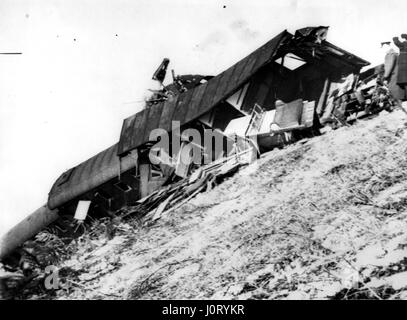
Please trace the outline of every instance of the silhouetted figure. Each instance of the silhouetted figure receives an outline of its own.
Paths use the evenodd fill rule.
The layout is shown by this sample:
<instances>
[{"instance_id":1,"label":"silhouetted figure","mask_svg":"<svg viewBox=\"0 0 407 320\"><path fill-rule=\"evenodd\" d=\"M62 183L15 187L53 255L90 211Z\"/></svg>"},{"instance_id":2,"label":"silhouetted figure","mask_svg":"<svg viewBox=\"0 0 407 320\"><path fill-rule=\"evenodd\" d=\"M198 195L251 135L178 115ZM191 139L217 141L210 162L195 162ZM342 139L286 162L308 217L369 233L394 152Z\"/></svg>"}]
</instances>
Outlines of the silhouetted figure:
<instances>
[{"instance_id":1,"label":"silhouetted figure","mask_svg":"<svg viewBox=\"0 0 407 320\"><path fill-rule=\"evenodd\" d=\"M402 106L402 101L407 100L407 89L406 85L399 85L398 81L400 72L403 72L403 70L400 71L399 64L400 60L399 55L396 50L392 47L390 42L385 42L381 44L386 53L385 52L384 70L383 79L384 83L388 85L389 90L392 97L401 110L407 113ZM393 38L394 45L400 42L397 37Z\"/></svg>"},{"instance_id":2,"label":"silhouetted figure","mask_svg":"<svg viewBox=\"0 0 407 320\"><path fill-rule=\"evenodd\" d=\"M398 37L394 37L393 40L394 44L400 49L400 53L398 59L398 63L397 61L398 66L397 83L401 88L406 89L407 81L407 41L400 41ZM407 38L407 34L402 34L401 37L406 40ZM407 97L404 99L403 100L407 100Z\"/></svg>"}]
</instances>

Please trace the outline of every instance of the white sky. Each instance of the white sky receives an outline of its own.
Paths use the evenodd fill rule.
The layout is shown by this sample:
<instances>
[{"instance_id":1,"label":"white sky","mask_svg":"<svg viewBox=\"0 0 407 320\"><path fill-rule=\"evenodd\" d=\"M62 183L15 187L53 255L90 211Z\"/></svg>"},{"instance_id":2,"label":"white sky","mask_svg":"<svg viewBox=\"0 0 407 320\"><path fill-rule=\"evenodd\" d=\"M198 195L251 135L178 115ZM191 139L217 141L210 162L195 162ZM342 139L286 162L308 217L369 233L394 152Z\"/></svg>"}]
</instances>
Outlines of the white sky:
<instances>
[{"instance_id":1,"label":"white sky","mask_svg":"<svg viewBox=\"0 0 407 320\"><path fill-rule=\"evenodd\" d=\"M217 74L242 58L284 29L291 31L307 26L330 25L327 40L375 64L381 63L382 55L378 44L407 31L405 20L407 1L401 0L378 1L374 0L289 0L241 1L217 0L147 0L74 0L66 1L36 0L0 0L0 52L22 52L22 55L0 55L0 234L45 203L50 186L62 172L83 161L118 141L123 119L137 112L147 88L152 86L150 78L164 56L169 58L177 74L190 73Z\"/></svg>"}]
</instances>

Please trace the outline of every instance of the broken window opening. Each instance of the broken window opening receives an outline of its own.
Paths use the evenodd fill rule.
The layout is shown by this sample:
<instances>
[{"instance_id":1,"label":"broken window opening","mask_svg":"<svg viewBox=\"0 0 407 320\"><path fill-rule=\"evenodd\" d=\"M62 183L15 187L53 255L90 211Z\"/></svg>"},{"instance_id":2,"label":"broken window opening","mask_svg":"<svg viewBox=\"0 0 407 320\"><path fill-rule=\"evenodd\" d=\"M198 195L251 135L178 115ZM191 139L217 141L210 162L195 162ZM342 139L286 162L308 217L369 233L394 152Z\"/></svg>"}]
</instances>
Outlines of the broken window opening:
<instances>
[{"instance_id":1,"label":"broken window opening","mask_svg":"<svg viewBox=\"0 0 407 320\"><path fill-rule=\"evenodd\" d=\"M305 60L298 56L292 53L287 53L284 57L278 58L280 59L275 60L275 62L283 66L292 71L295 70L304 65L307 63Z\"/></svg>"},{"instance_id":2,"label":"broken window opening","mask_svg":"<svg viewBox=\"0 0 407 320\"><path fill-rule=\"evenodd\" d=\"M103 190L99 190L97 191L96 191L94 195L95 197L99 197L103 199L103 200L110 201L112 197L104 191Z\"/></svg>"},{"instance_id":3,"label":"broken window opening","mask_svg":"<svg viewBox=\"0 0 407 320\"><path fill-rule=\"evenodd\" d=\"M120 181L114 184L114 186L120 190L124 192L127 192L132 190L132 188L128 185Z\"/></svg>"},{"instance_id":4,"label":"broken window opening","mask_svg":"<svg viewBox=\"0 0 407 320\"><path fill-rule=\"evenodd\" d=\"M151 164L151 177L154 178L163 178L164 176L163 172L162 172L160 167L159 165Z\"/></svg>"}]
</instances>

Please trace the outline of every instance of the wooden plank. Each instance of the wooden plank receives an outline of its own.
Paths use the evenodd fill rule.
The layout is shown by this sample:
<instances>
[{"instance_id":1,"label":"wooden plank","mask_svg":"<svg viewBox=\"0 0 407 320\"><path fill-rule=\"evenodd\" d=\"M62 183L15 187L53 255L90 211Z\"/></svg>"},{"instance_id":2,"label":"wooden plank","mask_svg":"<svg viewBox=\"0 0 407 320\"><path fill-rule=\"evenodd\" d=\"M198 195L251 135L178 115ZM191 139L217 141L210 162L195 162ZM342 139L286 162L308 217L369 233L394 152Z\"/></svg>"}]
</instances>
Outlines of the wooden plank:
<instances>
[{"instance_id":1,"label":"wooden plank","mask_svg":"<svg viewBox=\"0 0 407 320\"><path fill-rule=\"evenodd\" d=\"M189 106L187 114L185 118L185 122L188 122L196 118L197 111L199 110L199 106L202 99L206 90L208 84L212 79L205 83L204 83L193 89L193 95L191 99L190 106Z\"/></svg>"},{"instance_id":2,"label":"wooden plank","mask_svg":"<svg viewBox=\"0 0 407 320\"><path fill-rule=\"evenodd\" d=\"M152 217L152 221L158 220L170 201L174 197L175 193L173 193L166 199L162 202L160 204L156 210L154 216Z\"/></svg>"},{"instance_id":3,"label":"wooden plank","mask_svg":"<svg viewBox=\"0 0 407 320\"><path fill-rule=\"evenodd\" d=\"M203 185L196 190L189 196L185 199L178 203L173 207L169 208L168 210L161 213L161 217L163 217L167 215L171 212L177 209L183 205L187 202L194 197L206 187L206 185Z\"/></svg>"},{"instance_id":4,"label":"wooden plank","mask_svg":"<svg viewBox=\"0 0 407 320\"><path fill-rule=\"evenodd\" d=\"M144 142L148 142L151 131L159 127L159 124L164 104L165 103L160 103L150 106L150 110L147 123L146 122L146 127L143 136L143 140Z\"/></svg>"}]
</instances>

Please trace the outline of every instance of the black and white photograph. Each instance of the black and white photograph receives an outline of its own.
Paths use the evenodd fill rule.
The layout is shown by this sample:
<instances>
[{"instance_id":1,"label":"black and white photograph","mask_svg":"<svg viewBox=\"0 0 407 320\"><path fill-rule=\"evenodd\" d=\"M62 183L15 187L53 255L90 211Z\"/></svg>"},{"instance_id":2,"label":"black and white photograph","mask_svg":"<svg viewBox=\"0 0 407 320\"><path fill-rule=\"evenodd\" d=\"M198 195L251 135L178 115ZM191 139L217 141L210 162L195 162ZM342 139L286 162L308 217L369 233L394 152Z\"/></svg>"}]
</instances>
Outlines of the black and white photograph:
<instances>
[{"instance_id":1,"label":"black and white photograph","mask_svg":"<svg viewBox=\"0 0 407 320\"><path fill-rule=\"evenodd\" d=\"M407 300L407 1L400 0L126 0L0 0L0 300L132 300L167 301L153 311L166 318L245 319L249 312L251 300L360 300ZM205 301L205 305L192 305L192 301Z\"/></svg>"}]
</instances>

